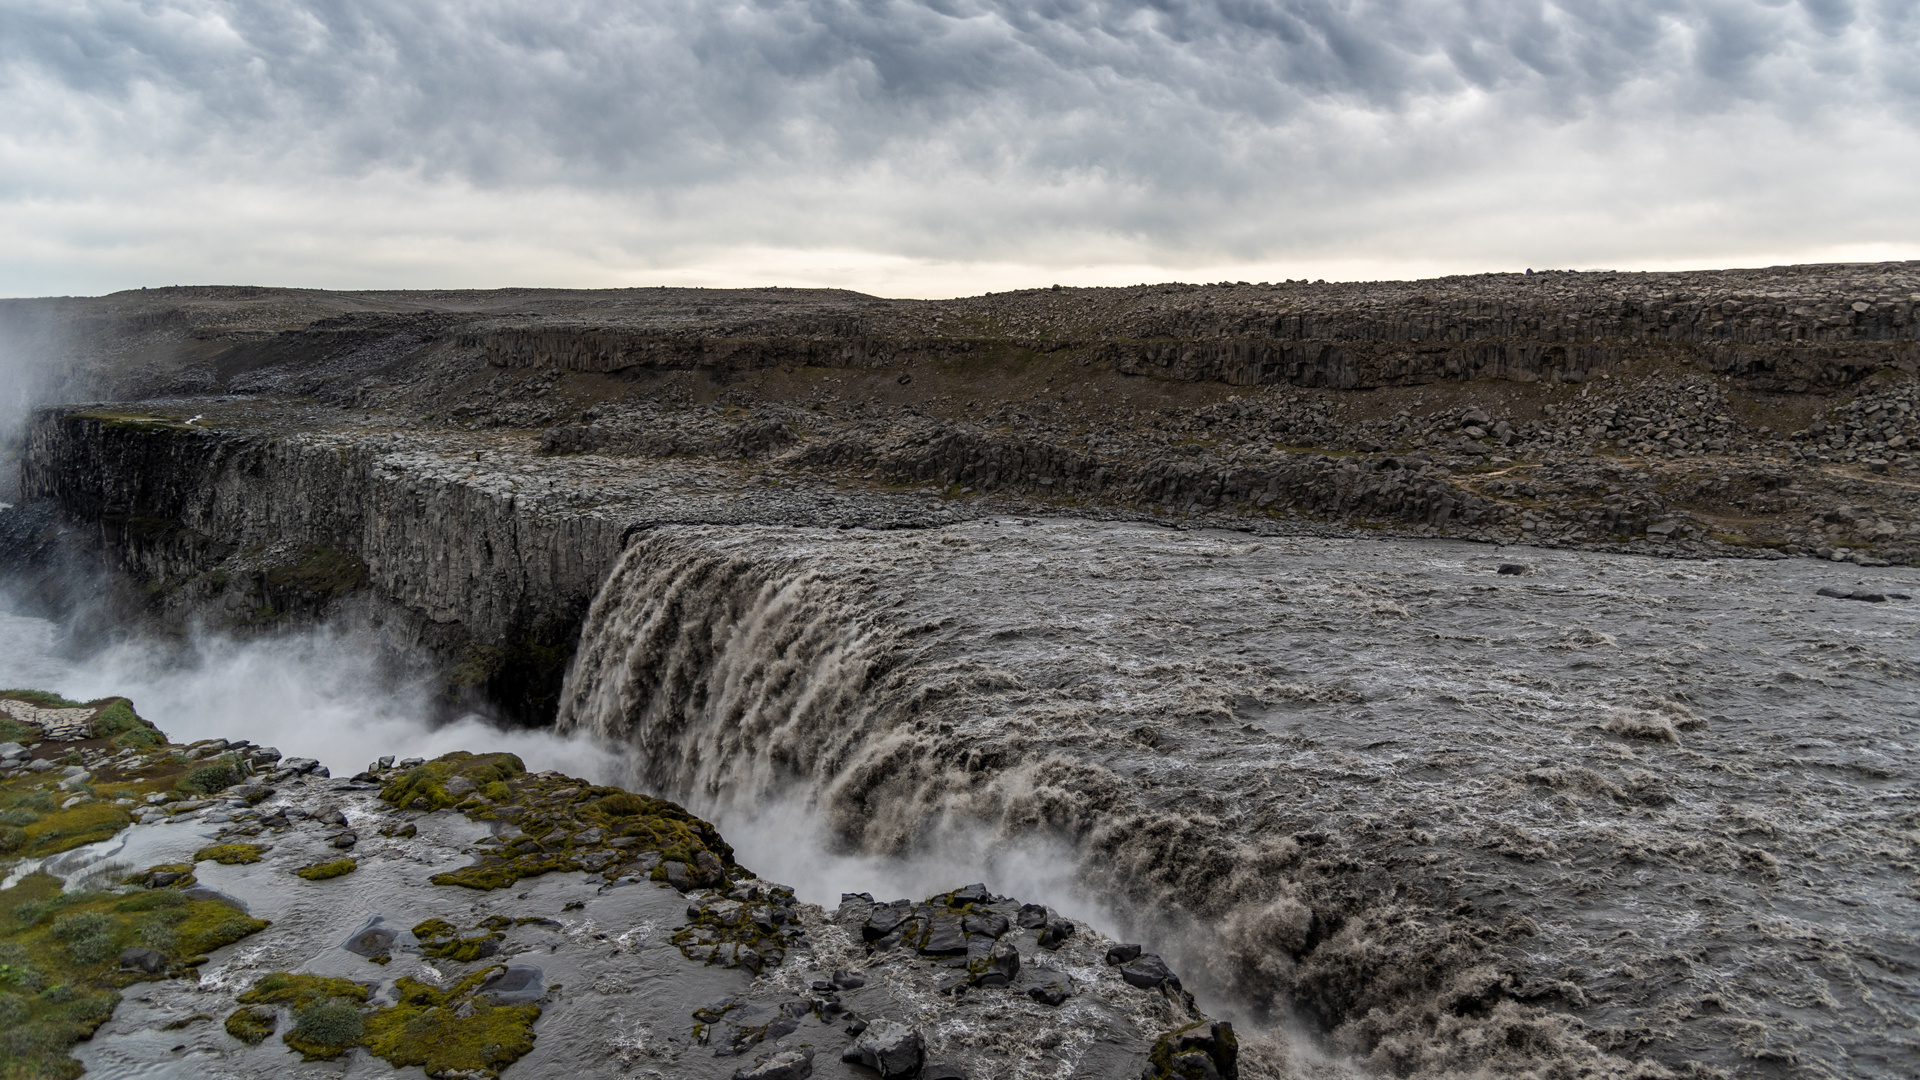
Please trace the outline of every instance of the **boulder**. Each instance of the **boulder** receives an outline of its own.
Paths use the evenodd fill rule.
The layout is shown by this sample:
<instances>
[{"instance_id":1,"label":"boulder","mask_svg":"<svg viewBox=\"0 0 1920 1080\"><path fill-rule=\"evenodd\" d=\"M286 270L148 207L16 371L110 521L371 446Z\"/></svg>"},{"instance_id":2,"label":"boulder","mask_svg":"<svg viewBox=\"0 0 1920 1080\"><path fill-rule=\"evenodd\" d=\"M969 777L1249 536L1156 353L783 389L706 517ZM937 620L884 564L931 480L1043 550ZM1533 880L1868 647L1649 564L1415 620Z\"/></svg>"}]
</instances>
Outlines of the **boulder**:
<instances>
[{"instance_id":1,"label":"boulder","mask_svg":"<svg viewBox=\"0 0 1920 1080\"><path fill-rule=\"evenodd\" d=\"M966 935L960 918L956 916L937 916L932 919L931 928L926 941L919 950L924 956L951 956L964 955L967 951Z\"/></svg>"},{"instance_id":2,"label":"boulder","mask_svg":"<svg viewBox=\"0 0 1920 1080\"><path fill-rule=\"evenodd\" d=\"M1049 919L1048 911L1044 906L1036 904L1023 904L1015 916L1015 922L1021 929L1038 929L1044 927Z\"/></svg>"},{"instance_id":3,"label":"boulder","mask_svg":"<svg viewBox=\"0 0 1920 1080\"><path fill-rule=\"evenodd\" d=\"M991 894L983 883L975 883L953 891L950 895L951 905L956 907L971 904L988 902L991 898Z\"/></svg>"},{"instance_id":4,"label":"boulder","mask_svg":"<svg viewBox=\"0 0 1920 1080\"><path fill-rule=\"evenodd\" d=\"M359 956L370 957L389 955L392 946L399 936L399 932L382 924L383 920L376 915L368 924L348 938L341 947Z\"/></svg>"},{"instance_id":5,"label":"boulder","mask_svg":"<svg viewBox=\"0 0 1920 1080\"><path fill-rule=\"evenodd\" d=\"M1043 948L1055 950L1061 947L1075 932L1075 924L1067 920L1053 920L1048 923L1038 936L1038 944Z\"/></svg>"},{"instance_id":6,"label":"boulder","mask_svg":"<svg viewBox=\"0 0 1920 1080\"><path fill-rule=\"evenodd\" d=\"M546 995L542 969L529 965L510 965L483 985L480 996L494 1005L511 1005L532 1004Z\"/></svg>"},{"instance_id":7,"label":"boulder","mask_svg":"<svg viewBox=\"0 0 1920 1080\"><path fill-rule=\"evenodd\" d=\"M139 947L131 947L124 950L119 956L119 967L128 970L136 970L149 974L156 974L165 970L167 963L165 956L156 950Z\"/></svg>"},{"instance_id":8,"label":"boulder","mask_svg":"<svg viewBox=\"0 0 1920 1080\"><path fill-rule=\"evenodd\" d=\"M1066 988L1056 984L1050 984L1043 986L1037 986L1030 988L1027 992L1027 996L1041 1004L1052 1007L1057 1007L1066 1001L1070 995Z\"/></svg>"},{"instance_id":9,"label":"boulder","mask_svg":"<svg viewBox=\"0 0 1920 1080\"><path fill-rule=\"evenodd\" d=\"M901 1080L918 1076L923 1063L924 1041L918 1030L906 1024L883 1019L871 1022L842 1055L843 1062L863 1065L879 1073L883 1080Z\"/></svg>"},{"instance_id":10,"label":"boulder","mask_svg":"<svg viewBox=\"0 0 1920 1080\"><path fill-rule=\"evenodd\" d=\"M997 941L982 964L976 969L972 979L972 985L983 987L1008 987L1018 978L1020 967L1020 953L1011 941Z\"/></svg>"},{"instance_id":11,"label":"boulder","mask_svg":"<svg viewBox=\"0 0 1920 1080\"><path fill-rule=\"evenodd\" d=\"M1166 984L1175 989L1180 989L1180 981L1160 958L1153 954L1143 954L1119 967L1122 978L1129 984L1142 989L1154 989Z\"/></svg>"},{"instance_id":12,"label":"boulder","mask_svg":"<svg viewBox=\"0 0 1920 1080\"><path fill-rule=\"evenodd\" d=\"M994 913L985 914L971 914L965 917L962 924L966 933L970 935L981 935L996 939L1008 932L1013 924L1005 916Z\"/></svg>"},{"instance_id":13,"label":"boulder","mask_svg":"<svg viewBox=\"0 0 1920 1080\"><path fill-rule=\"evenodd\" d=\"M1124 964L1135 959L1141 955L1143 950L1139 944L1115 944L1108 949L1105 959L1109 966Z\"/></svg>"},{"instance_id":14,"label":"boulder","mask_svg":"<svg viewBox=\"0 0 1920 1080\"><path fill-rule=\"evenodd\" d=\"M1231 1024L1226 1022L1200 1023L1162 1037L1150 1056L1150 1065L1159 1067L1163 1074L1193 1080L1238 1080L1237 1058L1238 1044Z\"/></svg>"}]
</instances>

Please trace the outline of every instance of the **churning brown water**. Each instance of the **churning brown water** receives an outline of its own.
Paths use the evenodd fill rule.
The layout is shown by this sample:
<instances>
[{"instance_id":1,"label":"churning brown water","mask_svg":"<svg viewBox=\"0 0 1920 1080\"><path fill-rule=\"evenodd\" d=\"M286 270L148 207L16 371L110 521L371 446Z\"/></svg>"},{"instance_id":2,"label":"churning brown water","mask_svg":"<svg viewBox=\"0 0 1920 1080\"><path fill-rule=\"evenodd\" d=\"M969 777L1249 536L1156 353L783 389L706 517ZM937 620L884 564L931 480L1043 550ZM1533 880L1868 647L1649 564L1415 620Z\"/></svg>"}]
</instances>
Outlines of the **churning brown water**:
<instances>
[{"instance_id":1,"label":"churning brown water","mask_svg":"<svg viewBox=\"0 0 1920 1080\"><path fill-rule=\"evenodd\" d=\"M1335 1054L1403 1072L1602 1074L1710 1065L1739 1074L1890 1076L1920 1073L1920 799L1912 756L1920 714L1920 604L1821 598L1819 587L1920 593L1920 573L1800 562L1688 562L1426 542L1277 539L1077 521L1004 522L906 532L671 526L637 537L596 599L564 695L559 725L633 745L641 782L716 818L750 864L790 880L806 876L779 828L756 834L770 805L811 817L843 852L881 857L955 851L954 877L1012 869L1015 852L1065 853L1055 869L1089 902L1179 960L1210 1007L1304 1024Z\"/></svg>"}]
</instances>

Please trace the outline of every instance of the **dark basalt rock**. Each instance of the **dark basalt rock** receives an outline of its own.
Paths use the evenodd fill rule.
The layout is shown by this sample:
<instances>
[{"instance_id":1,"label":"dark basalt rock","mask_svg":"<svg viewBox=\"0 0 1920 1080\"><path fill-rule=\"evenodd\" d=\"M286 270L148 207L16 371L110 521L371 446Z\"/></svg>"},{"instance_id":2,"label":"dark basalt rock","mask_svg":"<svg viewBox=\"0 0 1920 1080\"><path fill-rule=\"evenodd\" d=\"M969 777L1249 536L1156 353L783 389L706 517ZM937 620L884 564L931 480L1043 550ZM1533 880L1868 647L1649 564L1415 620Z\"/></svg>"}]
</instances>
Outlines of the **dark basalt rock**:
<instances>
[{"instance_id":1,"label":"dark basalt rock","mask_svg":"<svg viewBox=\"0 0 1920 1080\"><path fill-rule=\"evenodd\" d=\"M1237 1055L1239 1046L1231 1024L1226 1022L1198 1023L1163 1036L1152 1052L1144 1080L1238 1080Z\"/></svg>"},{"instance_id":2,"label":"dark basalt rock","mask_svg":"<svg viewBox=\"0 0 1920 1080\"><path fill-rule=\"evenodd\" d=\"M949 904L956 907L972 904L989 902L993 896L983 883L974 883L951 892Z\"/></svg>"},{"instance_id":3,"label":"dark basalt rock","mask_svg":"<svg viewBox=\"0 0 1920 1080\"><path fill-rule=\"evenodd\" d=\"M1120 974L1129 985L1144 989L1154 989L1167 984L1177 990L1181 986L1180 981L1160 958L1153 954L1143 954L1136 959L1120 965Z\"/></svg>"},{"instance_id":4,"label":"dark basalt rock","mask_svg":"<svg viewBox=\"0 0 1920 1080\"><path fill-rule=\"evenodd\" d=\"M918 950L925 956L954 956L967 954L968 949L966 935L960 918L951 916L938 916L933 918L926 941Z\"/></svg>"},{"instance_id":5,"label":"dark basalt rock","mask_svg":"<svg viewBox=\"0 0 1920 1080\"><path fill-rule=\"evenodd\" d=\"M1041 1004L1053 1007L1059 1006L1070 997L1070 993L1063 987L1057 984L1031 987L1027 992L1027 996Z\"/></svg>"},{"instance_id":6,"label":"dark basalt rock","mask_svg":"<svg viewBox=\"0 0 1920 1080\"><path fill-rule=\"evenodd\" d=\"M1137 944L1117 944L1110 947L1106 954L1106 962L1109 966L1124 964L1139 957L1143 951L1141 946Z\"/></svg>"},{"instance_id":7,"label":"dark basalt rock","mask_svg":"<svg viewBox=\"0 0 1920 1080\"><path fill-rule=\"evenodd\" d=\"M902 1023L883 1019L875 1021L859 1034L858 1038L842 1055L843 1062L863 1065L877 1072L883 1080L901 1080L919 1075L923 1062L924 1044L918 1029Z\"/></svg>"},{"instance_id":8,"label":"dark basalt rock","mask_svg":"<svg viewBox=\"0 0 1920 1080\"><path fill-rule=\"evenodd\" d=\"M1023 904L1019 910L1015 918L1016 925L1023 929L1038 929L1044 927L1048 920L1048 911L1043 905L1033 904Z\"/></svg>"},{"instance_id":9,"label":"dark basalt rock","mask_svg":"<svg viewBox=\"0 0 1920 1080\"><path fill-rule=\"evenodd\" d=\"M1044 930L1038 935L1038 943L1042 948L1056 949L1063 945L1074 933L1076 928L1074 923L1068 920L1054 920L1047 923Z\"/></svg>"},{"instance_id":10,"label":"dark basalt rock","mask_svg":"<svg viewBox=\"0 0 1920 1080\"><path fill-rule=\"evenodd\" d=\"M520 1005L534 1003L546 995L541 968L529 965L510 965L484 985L481 996L494 1005Z\"/></svg>"},{"instance_id":11,"label":"dark basalt rock","mask_svg":"<svg viewBox=\"0 0 1920 1080\"><path fill-rule=\"evenodd\" d=\"M150 974L160 973L167 967L166 956L152 949L137 947L131 947L121 953L119 959L120 968L128 970L136 970Z\"/></svg>"},{"instance_id":12,"label":"dark basalt rock","mask_svg":"<svg viewBox=\"0 0 1920 1080\"><path fill-rule=\"evenodd\" d=\"M1020 969L1020 955L1018 949L1010 942L1003 941L995 943L984 961L974 968L973 985L981 987L1010 987L1018 977Z\"/></svg>"},{"instance_id":13,"label":"dark basalt rock","mask_svg":"<svg viewBox=\"0 0 1920 1080\"><path fill-rule=\"evenodd\" d=\"M393 944L399 937L399 931L380 925L382 919L375 917L366 927L349 937L342 947L348 951L360 956L371 957L388 955Z\"/></svg>"}]
</instances>

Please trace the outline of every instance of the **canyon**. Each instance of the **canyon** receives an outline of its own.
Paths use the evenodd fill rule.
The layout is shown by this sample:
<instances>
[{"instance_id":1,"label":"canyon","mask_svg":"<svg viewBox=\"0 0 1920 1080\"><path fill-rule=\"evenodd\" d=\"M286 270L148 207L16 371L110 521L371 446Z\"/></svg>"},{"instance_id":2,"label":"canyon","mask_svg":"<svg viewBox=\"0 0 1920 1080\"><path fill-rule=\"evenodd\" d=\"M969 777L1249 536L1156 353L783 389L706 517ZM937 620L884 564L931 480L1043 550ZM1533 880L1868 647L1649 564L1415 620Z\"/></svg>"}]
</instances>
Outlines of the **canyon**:
<instances>
[{"instance_id":1,"label":"canyon","mask_svg":"<svg viewBox=\"0 0 1920 1080\"><path fill-rule=\"evenodd\" d=\"M623 787L683 802L749 851L768 812L791 814L832 850L891 860L944 851L981 872L1047 862L1062 896L1165 955L1205 1010L1272 1039L1241 1071L1622 1075L1902 1075L1914 1062L1899 1033L1916 1014L1913 767L1920 520L1913 448L1920 435L1920 265L1900 263L1671 274L1535 272L1387 283L1298 282L1043 289L938 302L797 289L335 293L204 286L0 304L13 343L46 358L45 408L19 418L17 479L0 524L12 594L84 640L199 632L268 637L323 623L368 629L401 669L428 672L437 711L598 740L631 756ZM1820 975L1783 968L1796 950Z\"/></svg>"}]
</instances>

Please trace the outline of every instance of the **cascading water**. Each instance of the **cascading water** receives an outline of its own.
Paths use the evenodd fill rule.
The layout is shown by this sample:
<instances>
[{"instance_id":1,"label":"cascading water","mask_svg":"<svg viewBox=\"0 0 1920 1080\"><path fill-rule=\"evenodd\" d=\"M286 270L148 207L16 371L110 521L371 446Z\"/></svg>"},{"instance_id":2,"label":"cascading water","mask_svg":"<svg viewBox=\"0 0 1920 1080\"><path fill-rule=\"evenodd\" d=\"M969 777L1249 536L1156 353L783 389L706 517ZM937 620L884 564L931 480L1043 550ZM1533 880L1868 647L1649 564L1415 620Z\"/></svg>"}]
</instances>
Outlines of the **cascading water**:
<instances>
[{"instance_id":1,"label":"cascading water","mask_svg":"<svg viewBox=\"0 0 1920 1080\"><path fill-rule=\"evenodd\" d=\"M958 881L1032 845L1061 853L1054 877L1178 958L1216 1008L1299 1010L1328 1030L1332 1046L1388 1067L1422 1069L1555 1058L1608 1072L1589 1029L1640 1021L1708 993L1722 1004L1679 1029L1689 1057L1740 1061L1787 1035L1749 1023L1778 999L1815 991L1770 964L1782 942L1815 926L1850 943L1823 955L1840 975L1817 987L1838 1006L1792 1035L1802 1054L1854 1054L1888 1030L1875 1009L1920 1016L1920 985L1876 972L1914 949L1915 897L1892 886L1797 873L1801 858L1848 866L1906 835L1877 789L1913 782L1904 743L1920 714L1919 620L1913 606L1810 603L1844 573L1828 565L1671 562L1536 550L1528 576L1496 575L1501 554L1475 546L1249 538L1083 522L970 524L917 533L682 527L654 530L629 547L592 607L564 695L560 726L631 742L645 783L715 818L752 860L755 838L739 826L769 807L804 808L843 852L908 858L937 851ZM1758 894L1793 898L1798 926L1747 924ZM1692 949L1713 963L1677 969L1669 958Z\"/></svg>"}]
</instances>

